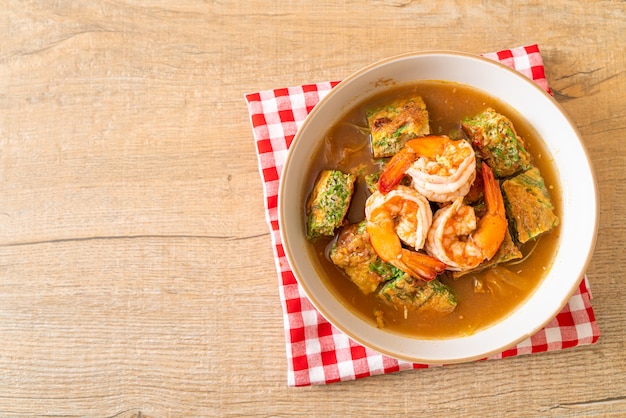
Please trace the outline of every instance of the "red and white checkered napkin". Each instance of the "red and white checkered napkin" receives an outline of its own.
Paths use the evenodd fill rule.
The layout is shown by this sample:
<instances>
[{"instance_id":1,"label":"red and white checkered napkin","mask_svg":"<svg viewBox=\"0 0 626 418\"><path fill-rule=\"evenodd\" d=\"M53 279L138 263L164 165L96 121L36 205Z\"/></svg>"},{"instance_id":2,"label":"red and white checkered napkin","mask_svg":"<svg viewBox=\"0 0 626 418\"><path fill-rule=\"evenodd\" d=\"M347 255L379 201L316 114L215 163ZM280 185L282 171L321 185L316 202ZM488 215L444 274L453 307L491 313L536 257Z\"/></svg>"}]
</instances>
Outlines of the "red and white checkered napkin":
<instances>
[{"instance_id":1,"label":"red and white checkered napkin","mask_svg":"<svg viewBox=\"0 0 626 418\"><path fill-rule=\"evenodd\" d=\"M276 266L279 276L279 292L284 315L289 386L302 386L357 379L368 376L413 369L432 367L433 365L416 364L388 357L358 344L336 329L317 312L299 286L285 256L279 231L277 203L279 180L288 149L298 129L310 111L338 82L324 82L252 93L245 96L247 103L257 148L259 168L263 182L266 214L271 233ZM590 303L591 295L586 276L581 282L579 288L565 307L544 329L510 349L488 359L497 359L524 354L551 351L575 346L596 343L600 333ZM532 79L544 89L550 92L544 72L543 62L537 44L482 55L488 58L504 63Z\"/></svg>"}]
</instances>

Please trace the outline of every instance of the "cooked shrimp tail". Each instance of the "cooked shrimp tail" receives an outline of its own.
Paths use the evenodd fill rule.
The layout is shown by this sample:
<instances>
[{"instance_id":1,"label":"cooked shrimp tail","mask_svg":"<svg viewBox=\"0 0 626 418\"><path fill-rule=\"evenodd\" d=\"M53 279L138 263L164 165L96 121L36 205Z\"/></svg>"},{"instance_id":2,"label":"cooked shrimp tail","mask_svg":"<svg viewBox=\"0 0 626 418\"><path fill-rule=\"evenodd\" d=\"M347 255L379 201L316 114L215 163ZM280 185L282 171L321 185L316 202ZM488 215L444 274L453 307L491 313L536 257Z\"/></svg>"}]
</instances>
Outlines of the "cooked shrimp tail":
<instances>
[{"instance_id":1,"label":"cooked shrimp tail","mask_svg":"<svg viewBox=\"0 0 626 418\"><path fill-rule=\"evenodd\" d=\"M479 221L477 230L473 237L474 242L482 249L485 259L491 259L499 249L505 237L507 226L507 222L505 208L502 194L500 189L499 182L495 179L493 171L487 164L482 164L482 171L484 186L484 193L487 212Z\"/></svg>"},{"instance_id":2,"label":"cooked shrimp tail","mask_svg":"<svg viewBox=\"0 0 626 418\"><path fill-rule=\"evenodd\" d=\"M446 264L434 258L425 254L408 250L403 248L400 260L398 264L404 265L404 269L398 265L395 266L415 277L417 277L425 281L429 281L435 279L437 275L444 271L446 267Z\"/></svg>"},{"instance_id":3,"label":"cooked shrimp tail","mask_svg":"<svg viewBox=\"0 0 626 418\"><path fill-rule=\"evenodd\" d=\"M399 184L408 168L412 165L415 160L415 155L409 147L405 146L401 151L394 155L391 159L385 166L384 171L381 173L378 184L378 189L381 193L385 194L391 191L395 186Z\"/></svg>"}]
</instances>

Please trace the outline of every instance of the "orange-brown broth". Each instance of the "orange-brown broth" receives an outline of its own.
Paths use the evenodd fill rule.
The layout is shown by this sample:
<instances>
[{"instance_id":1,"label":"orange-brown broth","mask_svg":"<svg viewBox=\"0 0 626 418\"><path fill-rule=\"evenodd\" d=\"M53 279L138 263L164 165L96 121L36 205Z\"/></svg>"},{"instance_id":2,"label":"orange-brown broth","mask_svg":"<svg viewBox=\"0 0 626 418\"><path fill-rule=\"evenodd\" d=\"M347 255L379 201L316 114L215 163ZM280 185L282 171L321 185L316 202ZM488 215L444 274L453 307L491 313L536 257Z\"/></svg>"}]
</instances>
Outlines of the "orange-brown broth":
<instances>
[{"instance_id":1,"label":"orange-brown broth","mask_svg":"<svg viewBox=\"0 0 626 418\"><path fill-rule=\"evenodd\" d=\"M419 311L409 312L406 319L404 311L390 307L373 295L365 295L329 260L328 253L333 239L319 239L312 246L323 268L323 280L343 303L368 321L375 322L373 312L377 309L383 309L387 329L395 332L428 338L443 338L470 334L505 317L530 296L550 267L558 243L559 227L540 238L530 256L521 263L506 267L517 275L514 286L501 283L496 292L474 293L474 280L485 280L485 272L471 274L456 280L445 278L441 280L452 288L457 296L458 304L454 312L448 315L429 315ZM500 102L472 88L452 83L436 82L421 82L414 84L393 88L358 105L327 132L324 146L317 152L309 172L308 182L311 189L318 173L324 168L333 168L348 172L360 165L362 173L367 174L377 171L379 167L372 161L368 135L355 127L366 127L365 112L370 107L387 102L399 97L419 95L423 98L429 110L431 133L452 135L460 130L460 122L464 117L476 115L489 106L510 118L533 158L533 163L540 169L550 193L558 216L561 205L556 170L542 142L534 130L517 112ZM358 222L364 218L364 203L369 194L360 176L348 216L349 222ZM526 254L535 243L529 243L521 250Z\"/></svg>"}]
</instances>

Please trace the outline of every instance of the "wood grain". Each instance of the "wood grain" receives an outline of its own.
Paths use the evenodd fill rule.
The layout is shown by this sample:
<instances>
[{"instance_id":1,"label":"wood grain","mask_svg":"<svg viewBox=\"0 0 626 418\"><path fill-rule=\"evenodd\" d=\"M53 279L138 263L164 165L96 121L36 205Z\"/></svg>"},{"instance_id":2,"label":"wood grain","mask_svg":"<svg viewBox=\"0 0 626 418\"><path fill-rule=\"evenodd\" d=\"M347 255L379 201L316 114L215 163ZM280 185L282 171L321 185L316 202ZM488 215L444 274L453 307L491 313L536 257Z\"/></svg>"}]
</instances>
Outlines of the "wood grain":
<instances>
[{"instance_id":1,"label":"wood grain","mask_svg":"<svg viewBox=\"0 0 626 418\"><path fill-rule=\"evenodd\" d=\"M626 3L622 1L461 1L419 2L410 0L285 2L155 1L54 2L8 0L0 10L0 134L0 392L0 416L172 417L177 416L399 416L426 413L430 416L612 416L626 415L626 287L623 270L626 238L626 53ZM264 89L343 78L363 65L394 54L427 49L451 49L480 53L538 42L554 94L579 128L596 171L601 201L598 243L588 273L602 336L596 345L545 354L398 373L321 387L287 388L285 349L277 282L252 136L243 94Z\"/></svg>"}]
</instances>

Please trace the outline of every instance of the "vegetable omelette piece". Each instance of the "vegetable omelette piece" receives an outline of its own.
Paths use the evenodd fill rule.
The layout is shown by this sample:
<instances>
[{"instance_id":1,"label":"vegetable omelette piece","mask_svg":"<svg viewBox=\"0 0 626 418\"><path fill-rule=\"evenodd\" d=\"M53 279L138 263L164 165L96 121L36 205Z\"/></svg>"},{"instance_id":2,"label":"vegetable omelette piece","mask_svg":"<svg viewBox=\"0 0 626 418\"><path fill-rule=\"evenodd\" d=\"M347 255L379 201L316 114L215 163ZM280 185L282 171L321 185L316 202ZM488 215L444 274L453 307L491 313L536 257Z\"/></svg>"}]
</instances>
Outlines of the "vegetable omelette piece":
<instances>
[{"instance_id":1,"label":"vegetable omelette piece","mask_svg":"<svg viewBox=\"0 0 626 418\"><path fill-rule=\"evenodd\" d=\"M401 270L381 260L371 245L369 235L366 228L367 221L362 221L357 224L349 224L340 229L337 240L331 249L330 256L332 262L344 271L348 277L365 295L378 291L377 296L387 303L398 308L404 308L408 311L419 309L443 313L449 313L455 309L457 302L452 290L436 279L428 282L412 278Z\"/></svg>"},{"instance_id":2,"label":"vegetable omelette piece","mask_svg":"<svg viewBox=\"0 0 626 418\"><path fill-rule=\"evenodd\" d=\"M382 282L389 280L398 275L398 272L404 273L381 260L371 245L369 235L366 229L367 221L363 221L357 224L350 224L343 227L339 232L338 237L331 250L330 255L331 261L345 272L349 279L365 294L373 293Z\"/></svg>"},{"instance_id":3,"label":"vegetable omelette piece","mask_svg":"<svg viewBox=\"0 0 626 418\"><path fill-rule=\"evenodd\" d=\"M333 236L335 229L342 225L346 214L348 210L354 190L354 185L356 178L353 174L345 174L338 170L323 170L320 174L316 182L313 190L307 202L306 210L307 220L307 239L314 239L321 236Z\"/></svg>"},{"instance_id":4,"label":"vegetable omelette piece","mask_svg":"<svg viewBox=\"0 0 626 418\"><path fill-rule=\"evenodd\" d=\"M486 160L496 176L500 178L514 175L531 167L531 156L525 149L522 139L518 136L511 121L505 116L498 113L492 108L488 108L477 116L463 120L461 126L472 142L480 157Z\"/></svg>"},{"instance_id":5,"label":"vegetable omelette piece","mask_svg":"<svg viewBox=\"0 0 626 418\"><path fill-rule=\"evenodd\" d=\"M365 178L365 183L367 188L370 193L375 193L377 189L378 191L378 186L377 186L381 173L381 171L379 171L374 173L366 175Z\"/></svg>"},{"instance_id":6,"label":"vegetable omelette piece","mask_svg":"<svg viewBox=\"0 0 626 418\"><path fill-rule=\"evenodd\" d=\"M379 292L379 297L392 306L405 308L408 312L419 309L446 314L452 312L456 308L457 302L455 295L449 287L443 284L437 279L427 282L415 279L406 274L404 274L400 277L385 283Z\"/></svg>"},{"instance_id":7,"label":"vegetable omelette piece","mask_svg":"<svg viewBox=\"0 0 626 418\"><path fill-rule=\"evenodd\" d=\"M535 238L541 234L549 231L559 223L558 217L554 213L554 208L543 179L538 169L534 167L502 183L502 189L507 213L507 217L512 225L514 234L521 244Z\"/></svg>"},{"instance_id":8,"label":"vegetable omelette piece","mask_svg":"<svg viewBox=\"0 0 626 418\"><path fill-rule=\"evenodd\" d=\"M398 99L386 105L370 109L366 112L367 120L371 133L371 146L374 158L380 158L392 156L399 151L407 140L420 136L424 136L430 134L429 115L426 106L422 98L418 96L406 99Z\"/></svg>"}]
</instances>

